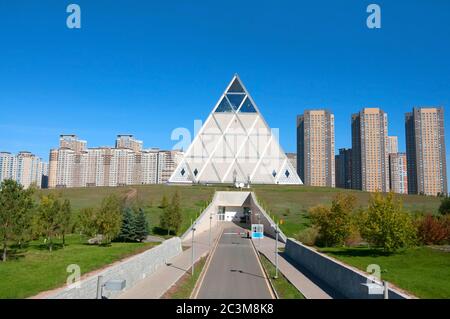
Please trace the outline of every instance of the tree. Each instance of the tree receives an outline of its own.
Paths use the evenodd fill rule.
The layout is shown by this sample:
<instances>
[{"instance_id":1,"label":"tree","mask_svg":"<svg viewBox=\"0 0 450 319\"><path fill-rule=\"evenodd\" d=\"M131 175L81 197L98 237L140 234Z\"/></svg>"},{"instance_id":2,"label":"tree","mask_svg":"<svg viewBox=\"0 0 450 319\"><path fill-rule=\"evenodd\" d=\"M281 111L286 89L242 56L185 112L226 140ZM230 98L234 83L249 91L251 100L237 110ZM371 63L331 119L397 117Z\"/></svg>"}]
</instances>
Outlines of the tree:
<instances>
[{"instance_id":1,"label":"tree","mask_svg":"<svg viewBox=\"0 0 450 319\"><path fill-rule=\"evenodd\" d=\"M61 206L59 218L60 218L60 224L61 232L63 243L62 242L64 248L65 245L65 235L69 233L70 233L71 221L71 214L72 216L71 205L70 200L67 199L66 198Z\"/></svg>"},{"instance_id":2,"label":"tree","mask_svg":"<svg viewBox=\"0 0 450 319\"><path fill-rule=\"evenodd\" d=\"M393 252L401 248L407 247L414 242L416 230L413 224L412 219L403 209L401 200L395 198L394 194L390 193L384 198L380 193L376 193L371 197L367 210L361 214L360 232L363 238L368 242L376 246L380 247L386 252Z\"/></svg>"},{"instance_id":3,"label":"tree","mask_svg":"<svg viewBox=\"0 0 450 319\"><path fill-rule=\"evenodd\" d=\"M149 232L148 229L148 224L144 211L140 208L139 208L136 214L134 221L135 222L134 226L135 230L136 240L142 241L143 240L147 237Z\"/></svg>"},{"instance_id":4,"label":"tree","mask_svg":"<svg viewBox=\"0 0 450 319\"><path fill-rule=\"evenodd\" d=\"M169 206L164 207L163 210L163 211L160 217L160 227L167 230L167 235L170 235L171 225L172 207L168 205Z\"/></svg>"},{"instance_id":5,"label":"tree","mask_svg":"<svg viewBox=\"0 0 450 319\"><path fill-rule=\"evenodd\" d=\"M165 194L164 194L161 201L160 208L164 209L168 207L169 205L168 199L167 198Z\"/></svg>"},{"instance_id":6,"label":"tree","mask_svg":"<svg viewBox=\"0 0 450 319\"><path fill-rule=\"evenodd\" d=\"M162 228L167 230L167 235L170 235L170 231L174 231L175 235L178 232L182 222L182 218L180 206L180 200L179 193L175 192L172 198L171 202L167 207L163 209L163 213L160 218L160 224Z\"/></svg>"},{"instance_id":7,"label":"tree","mask_svg":"<svg viewBox=\"0 0 450 319\"><path fill-rule=\"evenodd\" d=\"M12 180L4 180L0 185L0 240L2 244L2 260L7 261L7 248L8 242L21 237L30 227L30 216L34 203L32 196L33 192L33 189L24 190L20 184Z\"/></svg>"},{"instance_id":8,"label":"tree","mask_svg":"<svg viewBox=\"0 0 450 319\"><path fill-rule=\"evenodd\" d=\"M120 232L122 221L122 205L118 197L113 194L107 197L103 200L101 205L96 215L96 222L97 234L102 234L102 243L109 244L113 238L115 238Z\"/></svg>"},{"instance_id":9,"label":"tree","mask_svg":"<svg viewBox=\"0 0 450 319\"><path fill-rule=\"evenodd\" d=\"M353 230L353 225L352 214L356 200L353 195L343 195L342 193L338 193L332 202L331 207L327 207L322 205L314 207L310 211L312 222L315 227L317 227L319 235L318 242L325 246L332 246L343 245L345 241L351 234Z\"/></svg>"},{"instance_id":10,"label":"tree","mask_svg":"<svg viewBox=\"0 0 450 319\"><path fill-rule=\"evenodd\" d=\"M118 240L128 242L137 240L136 231L136 221L135 215L132 209L131 208L127 208L123 210L122 223L120 232L118 238Z\"/></svg>"},{"instance_id":11,"label":"tree","mask_svg":"<svg viewBox=\"0 0 450 319\"><path fill-rule=\"evenodd\" d=\"M94 208L90 207L91 208L85 208L81 209L78 218L78 228L79 226L81 232L86 235L89 236L93 236L97 235L97 216L96 211Z\"/></svg>"},{"instance_id":12,"label":"tree","mask_svg":"<svg viewBox=\"0 0 450 319\"><path fill-rule=\"evenodd\" d=\"M172 198L171 207L171 215L170 224L172 229L174 230L175 234L178 233L179 230L181 226L182 220L181 210L180 205L180 197L178 192L177 190Z\"/></svg>"},{"instance_id":13,"label":"tree","mask_svg":"<svg viewBox=\"0 0 450 319\"><path fill-rule=\"evenodd\" d=\"M449 215L450 213L450 197L445 196L441 201L441 203L439 209L440 214L445 215Z\"/></svg>"},{"instance_id":14,"label":"tree","mask_svg":"<svg viewBox=\"0 0 450 319\"><path fill-rule=\"evenodd\" d=\"M60 214L61 208L61 204L58 198L52 194L45 196L41 196L39 205L37 215L35 215L36 221L37 231L39 235L43 235L48 241L48 246L50 253L53 248L53 238L58 235L61 231L61 219Z\"/></svg>"},{"instance_id":15,"label":"tree","mask_svg":"<svg viewBox=\"0 0 450 319\"><path fill-rule=\"evenodd\" d=\"M445 217L441 217L441 219L430 214L426 215L419 220L417 229L419 241L425 245L440 244L444 243L447 239L449 235L449 230L445 222Z\"/></svg>"}]
</instances>

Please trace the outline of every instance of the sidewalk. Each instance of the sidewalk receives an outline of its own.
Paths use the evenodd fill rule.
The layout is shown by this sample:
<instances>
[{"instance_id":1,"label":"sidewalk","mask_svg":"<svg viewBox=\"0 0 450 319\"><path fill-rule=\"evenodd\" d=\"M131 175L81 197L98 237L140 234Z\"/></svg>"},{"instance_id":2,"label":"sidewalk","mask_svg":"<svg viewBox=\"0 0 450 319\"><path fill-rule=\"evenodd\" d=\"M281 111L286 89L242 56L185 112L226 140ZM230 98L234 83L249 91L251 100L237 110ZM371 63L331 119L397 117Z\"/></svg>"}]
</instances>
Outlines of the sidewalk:
<instances>
[{"instance_id":1,"label":"sidewalk","mask_svg":"<svg viewBox=\"0 0 450 319\"><path fill-rule=\"evenodd\" d=\"M278 258L279 271L308 299L332 299L333 297L309 278L301 271L293 265L279 253ZM269 259L275 265L275 240L268 237L261 239L253 239L256 249ZM285 246L283 243L279 242L277 247L282 248Z\"/></svg>"},{"instance_id":2,"label":"sidewalk","mask_svg":"<svg viewBox=\"0 0 450 319\"><path fill-rule=\"evenodd\" d=\"M166 265L162 266L154 273L148 277L142 280L138 283L118 296L117 299L158 299L162 297L166 291L182 277L191 267L191 260L192 248L189 247L180 254L168 261ZM209 245L209 230L195 235L195 244L194 257L196 261L207 254L210 248ZM212 228L212 234L211 238L212 244L220 233L222 225ZM191 241L190 237L187 241L183 242L183 246L191 246Z\"/></svg>"}]
</instances>

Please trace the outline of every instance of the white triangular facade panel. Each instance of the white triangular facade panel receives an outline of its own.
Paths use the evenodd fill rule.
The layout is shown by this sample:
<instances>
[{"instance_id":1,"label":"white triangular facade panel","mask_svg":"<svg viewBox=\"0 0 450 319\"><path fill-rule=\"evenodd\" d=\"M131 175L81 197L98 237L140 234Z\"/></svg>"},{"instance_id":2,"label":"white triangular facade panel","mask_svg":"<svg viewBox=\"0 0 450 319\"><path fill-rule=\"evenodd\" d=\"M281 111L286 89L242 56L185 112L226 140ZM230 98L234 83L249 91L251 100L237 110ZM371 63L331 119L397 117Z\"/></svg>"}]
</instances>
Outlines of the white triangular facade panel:
<instances>
[{"instance_id":1,"label":"white triangular facade panel","mask_svg":"<svg viewBox=\"0 0 450 319\"><path fill-rule=\"evenodd\" d=\"M265 121L256 105L238 76L235 75L201 129L184 155L184 159L180 163L170 178L168 183L233 183L238 182L256 184L303 184L278 142L277 138Z\"/></svg>"}]
</instances>

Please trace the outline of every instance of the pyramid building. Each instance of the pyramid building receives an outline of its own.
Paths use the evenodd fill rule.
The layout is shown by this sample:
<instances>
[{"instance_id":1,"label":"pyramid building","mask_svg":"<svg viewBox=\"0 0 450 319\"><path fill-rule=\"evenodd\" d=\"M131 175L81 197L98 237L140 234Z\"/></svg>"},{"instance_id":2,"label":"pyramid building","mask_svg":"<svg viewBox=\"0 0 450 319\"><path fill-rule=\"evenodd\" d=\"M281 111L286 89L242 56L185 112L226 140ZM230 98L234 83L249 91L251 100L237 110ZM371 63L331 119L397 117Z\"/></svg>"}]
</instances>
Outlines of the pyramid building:
<instances>
[{"instance_id":1,"label":"pyramid building","mask_svg":"<svg viewBox=\"0 0 450 319\"><path fill-rule=\"evenodd\" d=\"M279 143L277 135L268 126L255 103L243 84L238 75L235 75L186 152L169 180L169 183L205 183L220 184L224 183L275 184L303 184Z\"/></svg>"}]
</instances>

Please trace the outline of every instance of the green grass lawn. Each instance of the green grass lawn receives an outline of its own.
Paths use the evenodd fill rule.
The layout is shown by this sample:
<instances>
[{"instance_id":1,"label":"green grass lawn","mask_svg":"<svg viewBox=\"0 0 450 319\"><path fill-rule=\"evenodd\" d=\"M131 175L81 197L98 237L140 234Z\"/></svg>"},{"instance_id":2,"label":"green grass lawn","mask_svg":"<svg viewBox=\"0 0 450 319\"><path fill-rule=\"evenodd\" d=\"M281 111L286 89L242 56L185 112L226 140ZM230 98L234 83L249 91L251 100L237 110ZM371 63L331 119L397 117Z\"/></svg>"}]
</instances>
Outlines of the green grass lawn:
<instances>
[{"instance_id":1,"label":"green grass lawn","mask_svg":"<svg viewBox=\"0 0 450 319\"><path fill-rule=\"evenodd\" d=\"M370 193L361 191L321 187L293 186L253 186L259 202L273 215L278 219L284 219L284 224L280 226L281 230L289 237L294 237L301 231L310 226L310 221L308 213L309 208L321 204L330 205L333 198L339 192L351 193L357 198L357 206L367 207L368 201L370 197ZM427 212L436 213L440 204L440 198L430 196L408 195L397 195L402 199L405 209L412 213L417 212Z\"/></svg>"},{"instance_id":2,"label":"green grass lawn","mask_svg":"<svg viewBox=\"0 0 450 319\"><path fill-rule=\"evenodd\" d=\"M196 262L195 267L195 271L194 276L191 276L191 269L183 275L183 277L173 286L169 290L163 297L163 299L189 299L203 269L206 261L207 257L203 257L198 261Z\"/></svg>"},{"instance_id":3,"label":"green grass lawn","mask_svg":"<svg viewBox=\"0 0 450 319\"><path fill-rule=\"evenodd\" d=\"M412 248L388 256L377 249L359 248L324 248L319 250L348 264L365 271L369 264L376 264L380 265L381 271L381 278L390 282L405 290L410 292L420 298L450 298L450 252L441 251L427 247L422 247Z\"/></svg>"},{"instance_id":4,"label":"green grass lawn","mask_svg":"<svg viewBox=\"0 0 450 319\"><path fill-rule=\"evenodd\" d=\"M71 200L74 211L87 207L92 207L100 204L101 200L108 195L113 193L123 197L135 191L133 198L145 209L149 221L152 234L164 236L165 232L158 228L160 216L163 210L158 207L164 194L170 199L175 191L179 192L181 199L181 206L183 214L183 222L178 236L185 231L201 212L203 207L208 204L217 190L236 190L232 187L220 186L202 186L198 185L188 186L160 185L146 185L118 187L74 188L66 189L44 190L39 191L37 195L50 192L56 193ZM277 218L286 221L280 227L287 236L294 236L311 225L307 209L320 204L329 205L334 196L339 192L353 193L356 197L358 206L366 207L370 197L370 193L360 191L321 187L270 185L258 185L251 188L255 192L259 201ZM411 212L436 212L440 204L440 199L435 197L414 195L399 195L402 200L406 209Z\"/></svg>"},{"instance_id":5,"label":"green grass lawn","mask_svg":"<svg viewBox=\"0 0 450 319\"><path fill-rule=\"evenodd\" d=\"M170 186L162 185L145 185L121 187L72 188L64 189L40 190L36 195L51 193L59 194L62 198L70 200L74 213L83 208L99 206L102 199L111 194L115 194L121 197L126 197L131 193L136 194L131 198L140 205L146 212L149 223L151 234L165 236L163 235L168 234L159 228L159 220L162 210L159 206L163 195L166 195L169 201L177 190L180 195L180 202L183 215L183 219L180 231L178 235L181 235L190 225L192 220L196 219L202 211L205 205L209 204L216 190L226 188L222 188L199 186Z\"/></svg>"},{"instance_id":6,"label":"green grass lawn","mask_svg":"<svg viewBox=\"0 0 450 319\"><path fill-rule=\"evenodd\" d=\"M71 235L66 238L66 247L54 247L53 252L49 252L46 245L45 247L41 241L37 242L31 242L26 248L16 250L7 262L0 262L0 298L23 298L33 296L40 292L58 287L64 285L69 274L66 271L68 265L73 264L77 264L80 266L82 275L112 263L123 258L137 253L153 247L156 244L150 243L113 243L108 247L91 246L86 244L86 238L82 238L78 235Z\"/></svg>"},{"instance_id":7,"label":"green grass lawn","mask_svg":"<svg viewBox=\"0 0 450 319\"><path fill-rule=\"evenodd\" d=\"M298 291L296 287L289 282L279 271L278 274L278 278L274 279L276 268L264 255L260 254L260 258L261 262L267 273L270 278L269 279L272 283L280 299L305 299L305 297Z\"/></svg>"}]
</instances>

